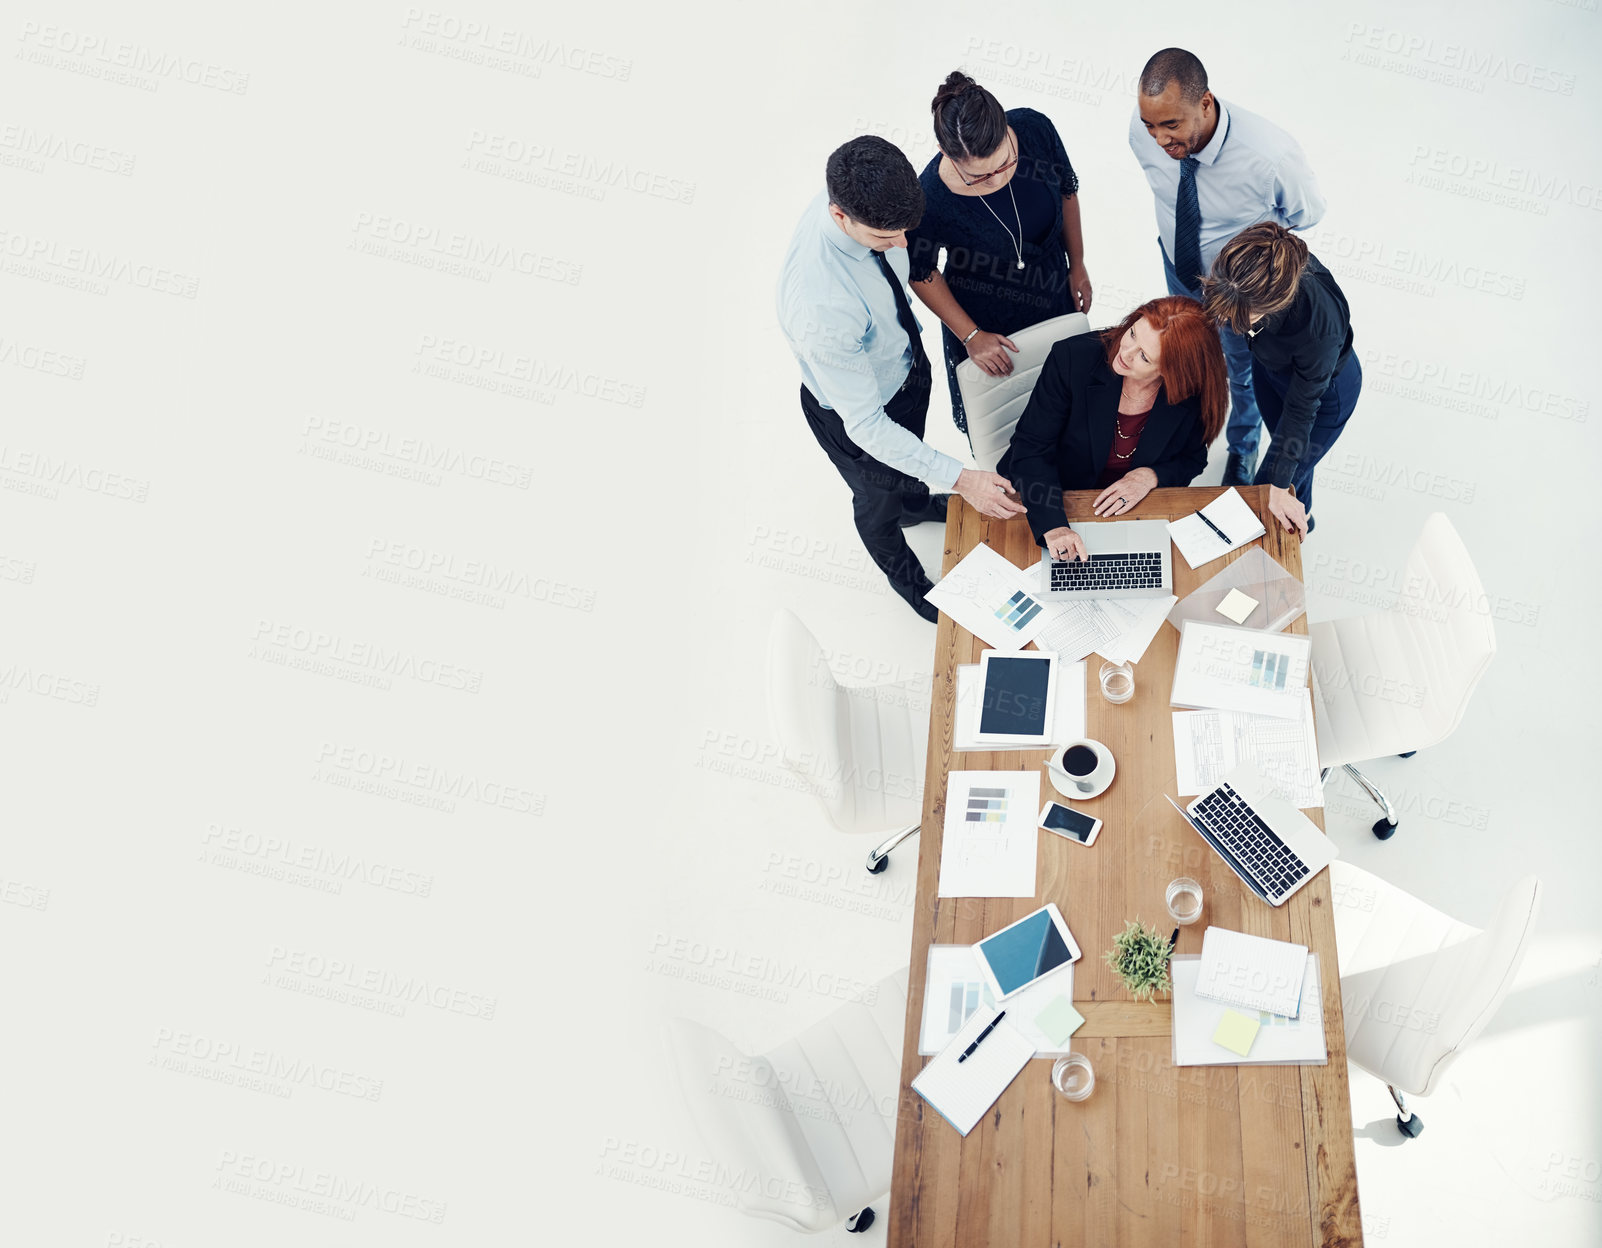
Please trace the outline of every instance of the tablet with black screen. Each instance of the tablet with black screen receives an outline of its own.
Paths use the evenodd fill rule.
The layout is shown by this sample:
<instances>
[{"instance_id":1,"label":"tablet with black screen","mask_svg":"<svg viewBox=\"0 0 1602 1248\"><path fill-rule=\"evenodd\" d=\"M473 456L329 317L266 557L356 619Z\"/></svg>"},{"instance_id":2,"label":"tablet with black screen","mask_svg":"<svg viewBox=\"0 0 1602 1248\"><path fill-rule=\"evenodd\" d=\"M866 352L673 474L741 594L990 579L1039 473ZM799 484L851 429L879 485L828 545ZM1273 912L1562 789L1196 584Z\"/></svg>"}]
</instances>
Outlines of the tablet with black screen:
<instances>
[{"instance_id":1,"label":"tablet with black screen","mask_svg":"<svg viewBox=\"0 0 1602 1248\"><path fill-rule=\"evenodd\" d=\"M1007 653L991 650L980 656L980 708L975 742L1020 747L1050 745L1054 724L1054 701L1058 656L1055 652L1027 651Z\"/></svg>"}]
</instances>

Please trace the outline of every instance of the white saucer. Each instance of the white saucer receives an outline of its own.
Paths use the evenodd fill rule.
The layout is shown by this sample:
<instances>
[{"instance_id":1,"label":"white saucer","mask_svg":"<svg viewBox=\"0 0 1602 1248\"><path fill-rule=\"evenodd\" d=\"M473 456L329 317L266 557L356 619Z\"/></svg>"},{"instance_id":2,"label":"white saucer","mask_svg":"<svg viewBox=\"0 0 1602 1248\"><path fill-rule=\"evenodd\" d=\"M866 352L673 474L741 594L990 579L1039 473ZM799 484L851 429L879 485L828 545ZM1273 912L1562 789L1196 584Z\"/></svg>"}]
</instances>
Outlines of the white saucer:
<instances>
[{"instance_id":1,"label":"white saucer","mask_svg":"<svg viewBox=\"0 0 1602 1248\"><path fill-rule=\"evenodd\" d=\"M1051 785L1061 795L1071 800L1088 801L1103 795L1108 789L1115 778L1116 770L1116 763L1110 751L1103 745L1097 743L1097 755L1108 764L1109 770L1104 780L1088 792L1082 792L1065 780L1059 780L1059 772L1048 764L1044 764Z\"/></svg>"}]
</instances>

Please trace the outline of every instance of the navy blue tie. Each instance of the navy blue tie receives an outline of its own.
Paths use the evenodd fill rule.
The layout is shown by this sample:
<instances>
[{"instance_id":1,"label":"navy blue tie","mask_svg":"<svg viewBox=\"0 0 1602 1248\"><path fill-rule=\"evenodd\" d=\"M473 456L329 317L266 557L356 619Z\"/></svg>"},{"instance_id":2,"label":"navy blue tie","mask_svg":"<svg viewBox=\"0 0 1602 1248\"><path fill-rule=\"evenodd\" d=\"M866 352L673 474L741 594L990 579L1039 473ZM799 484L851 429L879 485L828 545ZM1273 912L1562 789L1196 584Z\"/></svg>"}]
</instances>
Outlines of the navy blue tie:
<instances>
[{"instance_id":1,"label":"navy blue tie","mask_svg":"<svg viewBox=\"0 0 1602 1248\"><path fill-rule=\"evenodd\" d=\"M1195 289L1201 274L1200 239L1201 220L1196 183L1196 173L1199 163L1193 156L1182 159L1175 215L1175 243L1174 266L1179 279L1187 289Z\"/></svg>"},{"instance_id":2,"label":"navy blue tie","mask_svg":"<svg viewBox=\"0 0 1602 1248\"><path fill-rule=\"evenodd\" d=\"M926 358L914 316L901 283L882 251L873 250L872 254L894 292L898 323L908 335L912 352L912 370L916 370Z\"/></svg>"}]
</instances>

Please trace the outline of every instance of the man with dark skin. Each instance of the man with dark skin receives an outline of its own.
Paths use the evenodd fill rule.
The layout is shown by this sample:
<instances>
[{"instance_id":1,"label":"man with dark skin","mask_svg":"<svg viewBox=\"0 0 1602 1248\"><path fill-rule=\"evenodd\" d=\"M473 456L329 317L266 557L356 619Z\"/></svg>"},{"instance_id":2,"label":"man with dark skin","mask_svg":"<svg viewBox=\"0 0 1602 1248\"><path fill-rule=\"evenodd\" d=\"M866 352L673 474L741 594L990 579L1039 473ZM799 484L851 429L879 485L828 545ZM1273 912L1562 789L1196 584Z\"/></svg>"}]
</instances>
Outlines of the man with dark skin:
<instances>
[{"instance_id":1,"label":"man with dark skin","mask_svg":"<svg viewBox=\"0 0 1602 1248\"><path fill-rule=\"evenodd\" d=\"M1213 96L1201 61L1184 49L1166 48L1151 56L1142 73L1128 139L1153 191L1169 294L1200 298L1200 282L1223 244L1244 228L1268 219L1294 231L1310 228L1320 220L1326 207L1316 180L1296 140L1272 123ZM1251 357L1245 338L1224 328L1220 335L1231 380L1231 408L1227 426L1228 460L1223 480L1227 486L1253 483L1261 424L1251 381Z\"/></svg>"}]
</instances>

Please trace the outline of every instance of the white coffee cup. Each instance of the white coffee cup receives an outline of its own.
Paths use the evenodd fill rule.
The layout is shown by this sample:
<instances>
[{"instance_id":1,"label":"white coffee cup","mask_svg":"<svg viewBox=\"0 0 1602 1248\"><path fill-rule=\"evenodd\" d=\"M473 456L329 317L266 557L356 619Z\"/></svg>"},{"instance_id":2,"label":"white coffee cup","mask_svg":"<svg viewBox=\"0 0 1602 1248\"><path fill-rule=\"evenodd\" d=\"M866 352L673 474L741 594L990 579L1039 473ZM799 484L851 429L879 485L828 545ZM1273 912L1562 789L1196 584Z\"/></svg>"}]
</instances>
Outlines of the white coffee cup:
<instances>
[{"instance_id":1,"label":"white coffee cup","mask_svg":"<svg viewBox=\"0 0 1602 1248\"><path fill-rule=\"evenodd\" d=\"M1114 763L1110 750L1100 742L1090 739L1080 739L1066 744L1057 750L1048 761L1052 782L1066 796L1085 796L1099 793L1107 787L1113 775ZM1094 756L1094 761L1087 757L1087 753Z\"/></svg>"}]
</instances>

